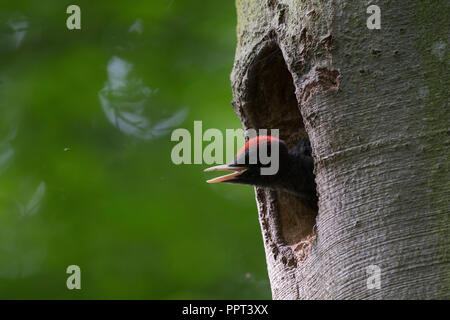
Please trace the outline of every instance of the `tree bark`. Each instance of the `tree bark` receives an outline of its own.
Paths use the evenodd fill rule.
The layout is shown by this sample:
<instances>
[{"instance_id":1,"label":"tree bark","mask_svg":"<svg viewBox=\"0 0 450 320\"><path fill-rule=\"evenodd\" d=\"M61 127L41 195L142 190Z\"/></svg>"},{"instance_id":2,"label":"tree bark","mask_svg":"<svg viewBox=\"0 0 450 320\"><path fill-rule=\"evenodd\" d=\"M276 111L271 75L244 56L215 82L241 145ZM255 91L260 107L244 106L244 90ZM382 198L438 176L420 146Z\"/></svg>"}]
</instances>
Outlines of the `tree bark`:
<instances>
[{"instance_id":1,"label":"tree bark","mask_svg":"<svg viewBox=\"0 0 450 320\"><path fill-rule=\"evenodd\" d=\"M282 139L292 146L300 137L308 136L312 144L320 212L315 216L293 195L256 188L256 196L273 299L429 299L450 298L450 183L448 93L450 82L448 68L450 61L448 50L449 8L446 0L428 1L349 1L237 0L238 38L235 62L231 78L234 108L245 128L278 128ZM372 3L381 8L381 30L371 30L366 27L367 8ZM368 287L371 264L379 268L380 289Z\"/></svg>"}]
</instances>

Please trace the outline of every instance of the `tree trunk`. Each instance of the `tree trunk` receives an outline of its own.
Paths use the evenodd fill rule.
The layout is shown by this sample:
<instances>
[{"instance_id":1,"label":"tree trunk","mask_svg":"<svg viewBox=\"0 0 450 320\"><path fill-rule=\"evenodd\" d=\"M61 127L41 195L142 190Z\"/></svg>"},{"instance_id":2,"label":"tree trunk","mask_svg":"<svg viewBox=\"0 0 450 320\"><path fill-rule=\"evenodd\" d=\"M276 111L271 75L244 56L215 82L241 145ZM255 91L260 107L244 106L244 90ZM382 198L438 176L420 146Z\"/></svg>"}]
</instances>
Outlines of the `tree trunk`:
<instances>
[{"instance_id":1,"label":"tree trunk","mask_svg":"<svg viewBox=\"0 0 450 320\"><path fill-rule=\"evenodd\" d=\"M238 41L235 62L232 74L233 105L245 128L280 128L280 137L292 146L300 137L308 136L312 144L320 212L315 216L293 195L256 188L256 195L273 299L429 299L450 298L450 241L449 94L448 50L449 10L448 1L347 1L237 0L238 25L237 29ZM377 4L381 10L381 29L370 30L365 23L370 15L366 11L369 4ZM378 276L380 286L371 286L373 276Z\"/></svg>"}]
</instances>

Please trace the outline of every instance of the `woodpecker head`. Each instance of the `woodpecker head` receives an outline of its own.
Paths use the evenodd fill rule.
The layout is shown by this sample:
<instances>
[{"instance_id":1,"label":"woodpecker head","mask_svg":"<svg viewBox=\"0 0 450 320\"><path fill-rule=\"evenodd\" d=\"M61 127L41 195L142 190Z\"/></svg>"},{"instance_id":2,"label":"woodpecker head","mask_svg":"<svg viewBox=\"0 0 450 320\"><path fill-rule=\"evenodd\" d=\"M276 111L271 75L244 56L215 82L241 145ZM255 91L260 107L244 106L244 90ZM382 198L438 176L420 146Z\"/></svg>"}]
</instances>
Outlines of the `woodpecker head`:
<instances>
[{"instance_id":1,"label":"woodpecker head","mask_svg":"<svg viewBox=\"0 0 450 320\"><path fill-rule=\"evenodd\" d=\"M283 141L270 136L258 136L247 141L244 147L239 150L234 159L230 164L220 165L205 169L204 172L213 171L231 171L232 173L206 181L209 183L216 183L221 182L237 184L244 184L265 187L275 188L281 186L287 170L287 163L289 159L287 147Z\"/></svg>"},{"instance_id":2,"label":"woodpecker head","mask_svg":"<svg viewBox=\"0 0 450 320\"><path fill-rule=\"evenodd\" d=\"M281 140L270 136L259 136L248 141L243 148L239 150L231 164L221 165L205 169L205 171L231 171L232 173L206 181L209 183L215 183L222 182L236 184L244 184L257 186L272 189L279 189L283 191L297 195L304 200L314 211L318 210L315 178L314 171L314 162L310 143L308 139L301 139L292 149L288 150L285 143Z\"/></svg>"}]
</instances>

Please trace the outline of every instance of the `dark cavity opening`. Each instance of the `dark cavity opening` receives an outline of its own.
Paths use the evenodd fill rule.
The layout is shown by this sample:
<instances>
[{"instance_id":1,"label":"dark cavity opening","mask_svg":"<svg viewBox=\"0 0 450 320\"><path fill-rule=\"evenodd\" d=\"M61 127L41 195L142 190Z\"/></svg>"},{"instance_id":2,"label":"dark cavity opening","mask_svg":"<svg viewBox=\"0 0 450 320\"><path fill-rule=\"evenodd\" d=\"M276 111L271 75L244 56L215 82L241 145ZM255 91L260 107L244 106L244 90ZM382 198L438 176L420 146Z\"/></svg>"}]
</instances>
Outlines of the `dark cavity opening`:
<instances>
[{"instance_id":1,"label":"dark cavity opening","mask_svg":"<svg viewBox=\"0 0 450 320\"><path fill-rule=\"evenodd\" d=\"M247 91L245 95L245 114L249 120L248 127L258 129L280 129L280 138L286 142L289 148L296 144L300 139L308 137L304 125L299 106L295 93L295 88L292 76L288 69L280 49L277 44L273 43L262 49L257 58L248 72L247 85ZM271 211L276 213L273 223L278 224L277 238L297 252L302 252L306 245L310 243L315 237L314 227L316 222L316 213L312 210L301 200L296 196L285 192L278 191L266 194L266 198L275 199L276 208Z\"/></svg>"}]
</instances>

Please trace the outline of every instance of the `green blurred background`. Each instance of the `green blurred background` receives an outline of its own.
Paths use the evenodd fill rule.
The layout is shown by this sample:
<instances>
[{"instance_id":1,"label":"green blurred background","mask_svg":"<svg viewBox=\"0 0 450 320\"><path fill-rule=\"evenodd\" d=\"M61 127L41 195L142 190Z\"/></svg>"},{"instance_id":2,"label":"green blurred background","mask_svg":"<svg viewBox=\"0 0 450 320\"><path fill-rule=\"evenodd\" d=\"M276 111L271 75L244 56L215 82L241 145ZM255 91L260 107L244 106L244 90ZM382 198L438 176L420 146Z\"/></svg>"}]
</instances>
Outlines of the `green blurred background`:
<instances>
[{"instance_id":1,"label":"green blurred background","mask_svg":"<svg viewBox=\"0 0 450 320\"><path fill-rule=\"evenodd\" d=\"M207 165L173 165L170 155L175 142L169 141L172 130L179 127L193 130L193 120L203 120L203 128L240 128L240 122L230 106L231 92L229 81L236 41L235 32L236 19L234 1L212 0L207 1L181 0L140 1L2 1L0 5L0 299L54 299L260 299L271 298L253 188L233 185L208 185L204 181L212 176L202 172ZM66 7L75 3L81 7L81 30L66 29ZM68 290L66 268L73 263L81 267L81 290Z\"/></svg>"}]
</instances>

